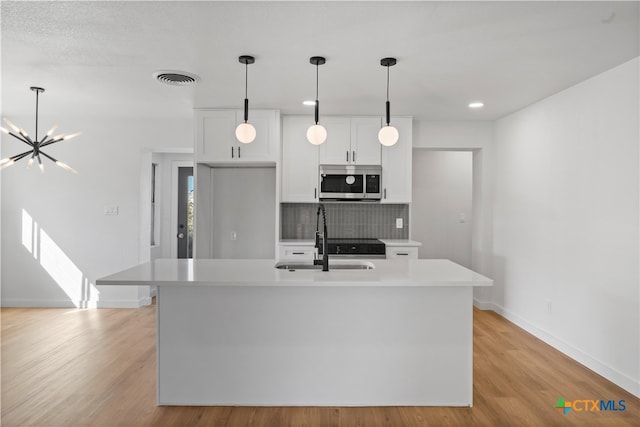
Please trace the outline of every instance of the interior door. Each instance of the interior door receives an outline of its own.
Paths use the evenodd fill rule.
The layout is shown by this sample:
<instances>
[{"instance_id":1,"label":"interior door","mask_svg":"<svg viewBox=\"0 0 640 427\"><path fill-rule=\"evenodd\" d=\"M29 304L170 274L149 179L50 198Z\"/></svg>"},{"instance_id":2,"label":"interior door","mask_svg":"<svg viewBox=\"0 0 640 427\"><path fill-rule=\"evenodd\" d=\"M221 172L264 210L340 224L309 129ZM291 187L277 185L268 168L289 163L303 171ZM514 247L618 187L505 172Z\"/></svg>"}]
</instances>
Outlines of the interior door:
<instances>
[{"instance_id":1,"label":"interior door","mask_svg":"<svg viewBox=\"0 0 640 427\"><path fill-rule=\"evenodd\" d=\"M193 218L194 196L194 190L193 167L178 167L178 191L177 216L178 220L177 227L177 258L193 258Z\"/></svg>"}]
</instances>

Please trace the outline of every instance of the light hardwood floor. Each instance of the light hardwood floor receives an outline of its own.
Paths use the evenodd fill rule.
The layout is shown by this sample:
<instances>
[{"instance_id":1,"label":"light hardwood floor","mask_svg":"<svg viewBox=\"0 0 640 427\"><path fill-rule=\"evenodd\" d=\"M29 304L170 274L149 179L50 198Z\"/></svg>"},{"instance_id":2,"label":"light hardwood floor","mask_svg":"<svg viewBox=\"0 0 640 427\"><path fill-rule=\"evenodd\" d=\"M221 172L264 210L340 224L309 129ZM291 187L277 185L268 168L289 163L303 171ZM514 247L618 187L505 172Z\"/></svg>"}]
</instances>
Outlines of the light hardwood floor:
<instances>
[{"instance_id":1,"label":"light hardwood floor","mask_svg":"<svg viewBox=\"0 0 640 427\"><path fill-rule=\"evenodd\" d=\"M69 309L2 309L1 366L1 426L10 426L271 426L275 427L298 426L470 426L640 426L640 403L638 399L515 326L493 312L474 310L474 408L410 407L321 408L317 407L156 407L155 305L140 309L73 310ZM566 415L553 408L560 396L568 400L626 400L626 412L570 412Z\"/></svg>"}]
</instances>

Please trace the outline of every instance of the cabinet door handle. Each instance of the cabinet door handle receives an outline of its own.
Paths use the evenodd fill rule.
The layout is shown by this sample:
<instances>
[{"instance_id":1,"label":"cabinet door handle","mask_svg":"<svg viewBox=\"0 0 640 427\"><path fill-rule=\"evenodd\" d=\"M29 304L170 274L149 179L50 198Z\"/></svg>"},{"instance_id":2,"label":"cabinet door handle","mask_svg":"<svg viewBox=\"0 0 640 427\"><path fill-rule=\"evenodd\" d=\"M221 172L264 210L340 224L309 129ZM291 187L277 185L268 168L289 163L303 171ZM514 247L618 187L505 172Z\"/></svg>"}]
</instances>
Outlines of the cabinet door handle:
<instances>
[{"instance_id":1,"label":"cabinet door handle","mask_svg":"<svg viewBox=\"0 0 640 427\"><path fill-rule=\"evenodd\" d=\"M317 188L318 187L314 188L314 199L318 198L317 197Z\"/></svg>"},{"instance_id":2,"label":"cabinet door handle","mask_svg":"<svg viewBox=\"0 0 640 427\"><path fill-rule=\"evenodd\" d=\"M306 253L304 252L292 252L292 255L303 255Z\"/></svg>"},{"instance_id":3,"label":"cabinet door handle","mask_svg":"<svg viewBox=\"0 0 640 427\"><path fill-rule=\"evenodd\" d=\"M386 187L383 192L383 198L386 199L387 197L387 192Z\"/></svg>"},{"instance_id":4,"label":"cabinet door handle","mask_svg":"<svg viewBox=\"0 0 640 427\"><path fill-rule=\"evenodd\" d=\"M354 162L355 164L356 160L356 153L354 150L352 153L352 162Z\"/></svg>"},{"instance_id":5,"label":"cabinet door handle","mask_svg":"<svg viewBox=\"0 0 640 427\"><path fill-rule=\"evenodd\" d=\"M346 154L346 161L348 164L349 160L349 152L347 149Z\"/></svg>"},{"instance_id":6,"label":"cabinet door handle","mask_svg":"<svg viewBox=\"0 0 640 427\"><path fill-rule=\"evenodd\" d=\"M238 147L238 158L241 158L241 154L240 147Z\"/></svg>"},{"instance_id":7,"label":"cabinet door handle","mask_svg":"<svg viewBox=\"0 0 640 427\"><path fill-rule=\"evenodd\" d=\"M401 256L408 256L409 254L405 252L399 252L397 253L396 254L396 255Z\"/></svg>"},{"instance_id":8,"label":"cabinet door handle","mask_svg":"<svg viewBox=\"0 0 640 427\"><path fill-rule=\"evenodd\" d=\"M231 157L234 158L234 148L232 145L231 150Z\"/></svg>"}]
</instances>

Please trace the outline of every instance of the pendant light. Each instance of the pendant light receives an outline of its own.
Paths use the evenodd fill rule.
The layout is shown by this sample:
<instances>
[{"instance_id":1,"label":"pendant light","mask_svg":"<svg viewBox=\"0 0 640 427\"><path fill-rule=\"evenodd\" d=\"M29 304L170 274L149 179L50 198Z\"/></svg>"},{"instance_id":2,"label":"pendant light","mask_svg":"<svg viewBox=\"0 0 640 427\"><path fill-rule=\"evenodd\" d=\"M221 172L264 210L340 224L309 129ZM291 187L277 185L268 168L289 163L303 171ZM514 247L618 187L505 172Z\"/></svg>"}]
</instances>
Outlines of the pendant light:
<instances>
[{"instance_id":1,"label":"pendant light","mask_svg":"<svg viewBox=\"0 0 640 427\"><path fill-rule=\"evenodd\" d=\"M387 67L387 86L386 115L386 125L381 128L378 134L378 138L380 143L385 146L393 146L397 142L399 138L399 134L397 129L390 125L390 113L389 90L389 67L396 65L396 58L387 57L380 60L381 66Z\"/></svg>"},{"instance_id":2,"label":"pendant light","mask_svg":"<svg viewBox=\"0 0 640 427\"><path fill-rule=\"evenodd\" d=\"M245 55L239 56L239 62L245 65L245 88L244 111L244 122L237 126L235 134L239 142L244 143L251 143L256 138L256 131L254 126L248 122L248 100L247 96L248 76L248 64L253 64L255 60L254 56Z\"/></svg>"},{"instance_id":3,"label":"pendant light","mask_svg":"<svg viewBox=\"0 0 640 427\"><path fill-rule=\"evenodd\" d=\"M306 135L309 142L314 145L319 145L325 142L327 135L327 131L323 126L318 124L319 118L319 111L318 88L318 66L325 64L326 60L324 57L316 56L310 58L310 63L316 66L316 88L315 111L315 125L310 126L307 131Z\"/></svg>"},{"instance_id":4,"label":"pendant light","mask_svg":"<svg viewBox=\"0 0 640 427\"><path fill-rule=\"evenodd\" d=\"M28 145L30 149L22 153L0 160L0 169L8 167L14 164L18 161L30 155L27 165L27 167L31 167L34 161L37 160L41 172L44 172L44 166L42 162L41 155L52 161L62 168L73 173L77 173L75 170L64 163L59 161L42 151L42 148L52 144L78 136L80 132L65 136L61 134L54 137L50 137L58 126L54 125L45 135L41 140L38 140L38 95L46 90L40 87L29 87L32 91L36 92L35 138L33 139L22 129L19 128L6 118L4 120L11 129L10 130L0 126L0 131L12 136L24 143Z\"/></svg>"}]
</instances>

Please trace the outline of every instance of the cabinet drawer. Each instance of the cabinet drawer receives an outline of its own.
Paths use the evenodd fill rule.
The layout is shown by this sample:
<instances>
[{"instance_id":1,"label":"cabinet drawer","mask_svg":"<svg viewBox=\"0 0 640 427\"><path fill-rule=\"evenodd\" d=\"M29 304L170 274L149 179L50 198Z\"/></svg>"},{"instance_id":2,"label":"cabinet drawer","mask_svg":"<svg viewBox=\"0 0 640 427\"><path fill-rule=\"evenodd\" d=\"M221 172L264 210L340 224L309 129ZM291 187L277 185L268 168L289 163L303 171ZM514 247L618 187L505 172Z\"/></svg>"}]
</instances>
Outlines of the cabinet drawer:
<instances>
[{"instance_id":1,"label":"cabinet drawer","mask_svg":"<svg viewBox=\"0 0 640 427\"><path fill-rule=\"evenodd\" d=\"M295 246L279 246L279 260L290 260L309 261L314 259L315 248L312 246Z\"/></svg>"},{"instance_id":2,"label":"cabinet drawer","mask_svg":"<svg viewBox=\"0 0 640 427\"><path fill-rule=\"evenodd\" d=\"M418 247L386 247L386 259L403 258L418 259Z\"/></svg>"}]
</instances>

